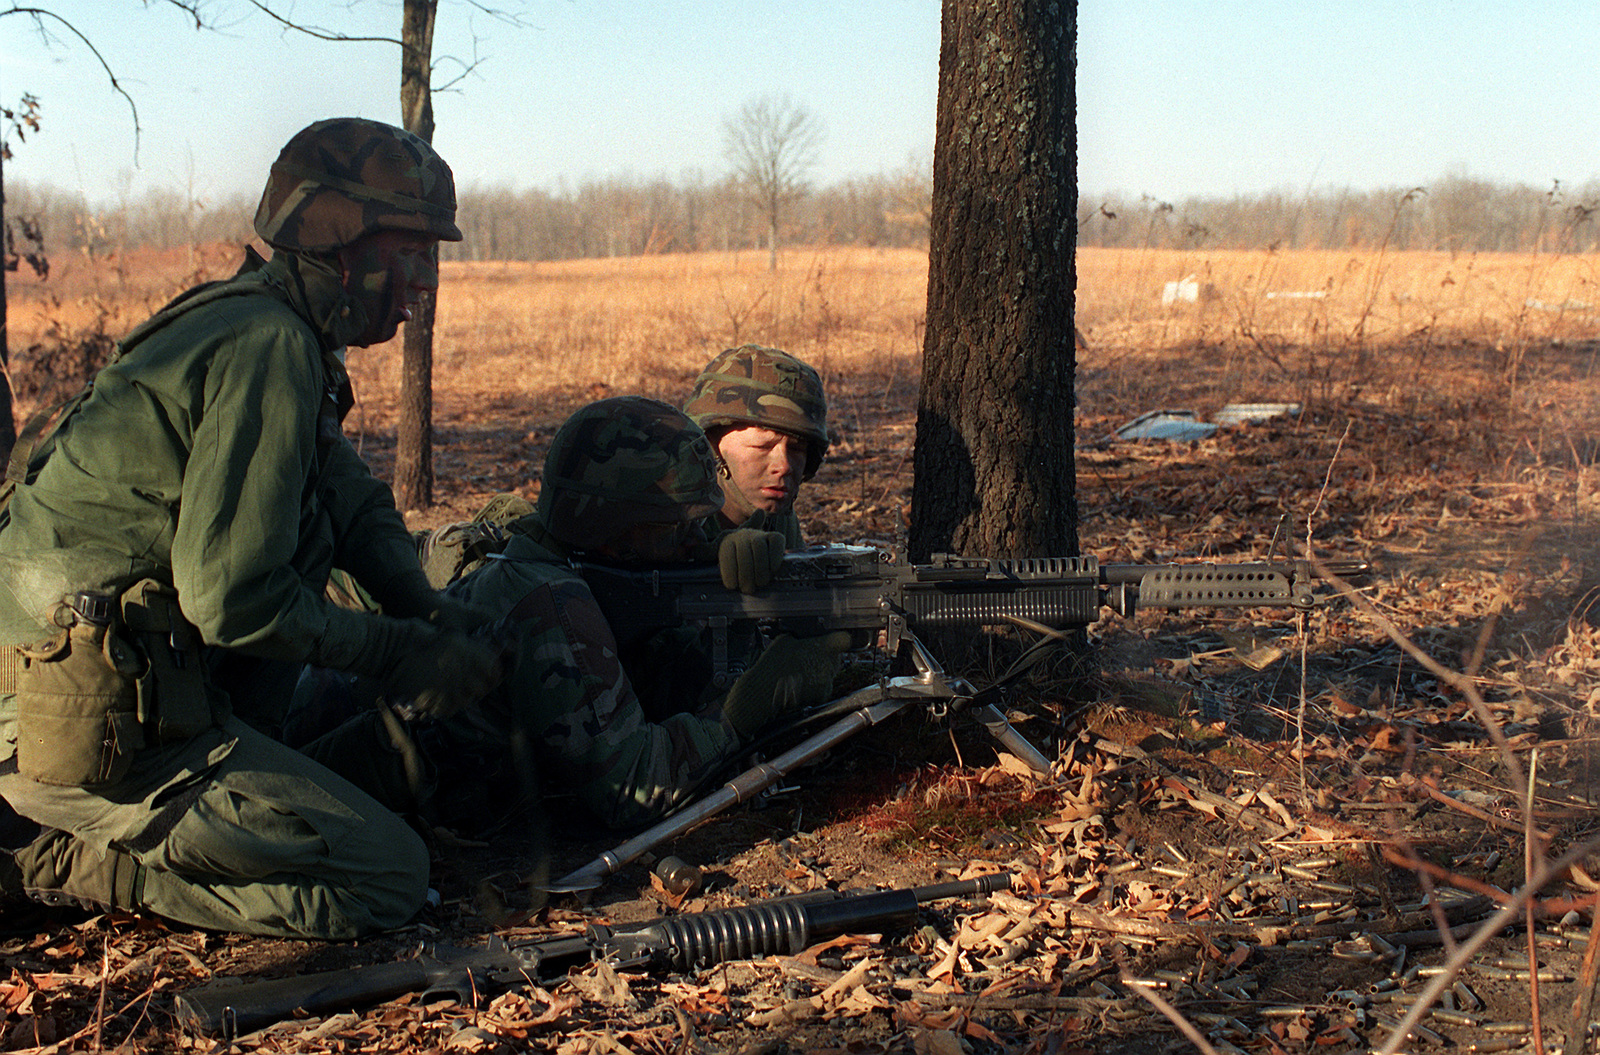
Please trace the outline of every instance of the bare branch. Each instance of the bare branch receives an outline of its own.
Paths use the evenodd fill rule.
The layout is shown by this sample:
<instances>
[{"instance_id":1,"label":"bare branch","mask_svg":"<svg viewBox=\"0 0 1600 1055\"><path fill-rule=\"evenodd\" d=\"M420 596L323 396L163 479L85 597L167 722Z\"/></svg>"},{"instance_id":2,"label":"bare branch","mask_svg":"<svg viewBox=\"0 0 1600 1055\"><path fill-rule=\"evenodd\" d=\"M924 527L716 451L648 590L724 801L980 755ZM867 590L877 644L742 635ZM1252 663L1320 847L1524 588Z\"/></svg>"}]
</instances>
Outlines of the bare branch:
<instances>
[{"instance_id":1,"label":"bare branch","mask_svg":"<svg viewBox=\"0 0 1600 1055\"><path fill-rule=\"evenodd\" d=\"M45 26L44 20L49 19L57 23L86 47L100 65L114 91L125 99L130 109L134 127L134 157L137 164L141 130L137 108L132 96L124 89L105 58L92 42L72 22L44 8L13 6L0 11L0 17L17 14L32 16L41 37L48 45L53 39Z\"/></svg>"},{"instance_id":2,"label":"bare branch","mask_svg":"<svg viewBox=\"0 0 1600 1055\"><path fill-rule=\"evenodd\" d=\"M369 42L390 44L405 48L404 42L397 37L375 36L353 36L337 31L300 23L275 11L266 0L248 0L249 4L288 30L306 35L318 40L341 42Z\"/></svg>"}]
</instances>

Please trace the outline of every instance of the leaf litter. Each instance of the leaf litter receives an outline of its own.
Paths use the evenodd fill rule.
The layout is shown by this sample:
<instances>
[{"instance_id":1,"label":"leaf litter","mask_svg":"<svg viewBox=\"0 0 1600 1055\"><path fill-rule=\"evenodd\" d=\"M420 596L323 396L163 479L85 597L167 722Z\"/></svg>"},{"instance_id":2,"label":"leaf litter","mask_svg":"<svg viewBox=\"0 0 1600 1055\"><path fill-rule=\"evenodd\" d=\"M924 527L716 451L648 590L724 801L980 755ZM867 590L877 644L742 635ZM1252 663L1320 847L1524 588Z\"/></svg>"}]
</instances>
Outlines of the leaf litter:
<instances>
[{"instance_id":1,"label":"leaf litter","mask_svg":"<svg viewBox=\"0 0 1600 1055\"><path fill-rule=\"evenodd\" d=\"M623 870L587 903L533 897L523 880L540 852L576 865L613 841L557 826L547 847L512 837L480 844L432 832L442 902L409 928L356 943L312 943L209 934L126 916L47 913L0 943L3 1050L92 1051L689 1053L694 1052L1168 1052L1198 1036L1215 1052L1578 1049L1574 1005L1587 1013L1596 975L1590 945L1600 858L1582 852L1596 829L1592 790L1600 660L1592 469L1492 417L1349 403L1179 444L1092 444L1078 452L1082 548L1108 561L1263 559L1280 515L1319 558L1373 560L1375 571L1356 593L1309 614L1148 612L1091 626L1089 660L1041 673L1006 702L1015 722L1036 743L1058 745L1048 778L990 746L972 726L909 717L859 736L771 793L660 848L701 866L704 885L680 898L653 881L646 860ZM910 931L842 936L807 950L670 976L593 963L562 978L484 987L465 1003L419 995L319 1018L294 1018L230 1042L184 1034L172 1019L172 995L217 979L270 977L393 961L433 943L536 940L598 920L623 923L811 890L917 885L1003 870L1017 877L1010 892L926 905ZM915 371L828 379L856 409L840 451L812 483L805 530L817 542L904 538ZM524 486L498 470L491 429L452 446L471 471L442 483L438 522L469 517L488 494ZM1516 917L1455 963L1483 920L1510 904ZM1525 893L1529 865L1573 856L1551 883ZM1079 436L1105 436L1118 414L1080 413ZM1441 676L1383 629L1384 620L1450 676ZM392 448L378 435L367 450L379 465ZM1425 988L1439 991L1421 1015L1411 1010ZM1410 1012L1410 1036L1390 1040Z\"/></svg>"}]
</instances>

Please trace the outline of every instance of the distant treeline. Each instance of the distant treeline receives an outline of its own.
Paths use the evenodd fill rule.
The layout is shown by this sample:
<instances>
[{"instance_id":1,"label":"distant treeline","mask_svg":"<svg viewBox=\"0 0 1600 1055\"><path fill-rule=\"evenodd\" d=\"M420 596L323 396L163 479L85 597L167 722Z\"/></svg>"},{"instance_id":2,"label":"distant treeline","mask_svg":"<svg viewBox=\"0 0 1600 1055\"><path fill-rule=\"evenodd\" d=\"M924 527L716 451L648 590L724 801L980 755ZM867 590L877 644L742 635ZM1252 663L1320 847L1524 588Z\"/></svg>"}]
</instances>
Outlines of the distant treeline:
<instances>
[{"instance_id":1,"label":"distant treeline","mask_svg":"<svg viewBox=\"0 0 1600 1055\"><path fill-rule=\"evenodd\" d=\"M1456 252L1590 252L1600 248L1600 226L1596 222L1600 201L1600 181L1592 180L1579 188L1511 186L1453 174L1421 187L1371 191L1325 190L1298 194L1286 191L1229 198L1197 198L1168 202L1152 197L1080 196L1078 214L1079 246L1181 249L1353 249L1438 250Z\"/></svg>"},{"instance_id":2,"label":"distant treeline","mask_svg":"<svg viewBox=\"0 0 1600 1055\"><path fill-rule=\"evenodd\" d=\"M1081 195L1078 210L1078 245L1183 249L1399 249L1525 252L1591 252L1600 249L1600 180L1576 188L1511 186L1454 174L1422 187L1370 191L1326 190L1163 201L1151 196ZM442 247L445 260L567 259L765 247L766 217L733 182L623 178L590 181L552 191L469 185L461 189L459 215L465 241ZM174 247L249 239L255 199L242 195L219 201L192 201L176 191L160 190L111 206L92 207L79 195L21 182L5 187L7 218L37 221L49 253ZM910 166L901 172L845 181L811 191L784 207L781 241L787 244L846 244L894 247L927 245L931 176Z\"/></svg>"},{"instance_id":3,"label":"distant treeline","mask_svg":"<svg viewBox=\"0 0 1600 1055\"><path fill-rule=\"evenodd\" d=\"M467 185L459 189L458 218L465 240L441 247L445 260L547 260L764 247L767 218L732 181L718 181L611 178L553 191ZM37 220L48 253L179 247L249 239L256 199L241 195L218 201L192 201L176 191L160 190L110 206L91 207L81 195L20 182L5 186L7 218ZM805 194L783 208L780 242L787 244L854 244L891 247L927 245L931 176L909 169L898 173L847 180Z\"/></svg>"}]
</instances>

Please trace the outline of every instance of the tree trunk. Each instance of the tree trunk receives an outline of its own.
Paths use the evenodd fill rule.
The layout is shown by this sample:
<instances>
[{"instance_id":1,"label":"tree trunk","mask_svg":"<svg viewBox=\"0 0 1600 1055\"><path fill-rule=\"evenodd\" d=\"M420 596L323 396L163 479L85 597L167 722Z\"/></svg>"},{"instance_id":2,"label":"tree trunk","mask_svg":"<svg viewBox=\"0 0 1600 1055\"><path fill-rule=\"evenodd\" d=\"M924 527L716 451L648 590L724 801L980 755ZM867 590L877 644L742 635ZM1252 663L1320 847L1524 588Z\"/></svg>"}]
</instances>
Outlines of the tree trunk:
<instances>
[{"instance_id":1,"label":"tree trunk","mask_svg":"<svg viewBox=\"0 0 1600 1055\"><path fill-rule=\"evenodd\" d=\"M404 326L402 373L394 485L396 504L402 510L424 509L431 505L433 476L431 456L433 331L436 297L430 292L422 294L412 318ZM438 0L404 0L402 33L401 102L404 128L431 143L434 131L430 78L431 47Z\"/></svg>"},{"instance_id":2,"label":"tree trunk","mask_svg":"<svg viewBox=\"0 0 1600 1055\"><path fill-rule=\"evenodd\" d=\"M13 390L10 381L7 317L7 280L6 276L4 234L6 230L3 161L3 150L0 150L0 474L8 459L17 437L14 416Z\"/></svg>"},{"instance_id":3,"label":"tree trunk","mask_svg":"<svg viewBox=\"0 0 1600 1055\"><path fill-rule=\"evenodd\" d=\"M1073 69L1077 10L1075 0L943 0L926 336L916 432L909 556L921 562L937 551L992 556L1076 555L1077 551L1073 425L1075 350L1073 342L1074 246L1076 203Z\"/></svg>"}]
</instances>

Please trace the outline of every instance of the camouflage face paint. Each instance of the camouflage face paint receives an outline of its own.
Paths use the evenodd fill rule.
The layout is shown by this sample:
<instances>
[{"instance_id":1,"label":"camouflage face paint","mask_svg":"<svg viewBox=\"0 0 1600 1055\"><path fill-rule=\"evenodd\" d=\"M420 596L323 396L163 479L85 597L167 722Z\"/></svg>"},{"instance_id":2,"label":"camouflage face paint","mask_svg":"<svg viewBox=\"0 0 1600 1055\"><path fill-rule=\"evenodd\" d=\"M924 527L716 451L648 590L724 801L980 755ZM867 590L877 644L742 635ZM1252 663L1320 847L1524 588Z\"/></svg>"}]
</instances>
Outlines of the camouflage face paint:
<instances>
[{"instance_id":1,"label":"camouflage face paint","mask_svg":"<svg viewBox=\"0 0 1600 1055\"><path fill-rule=\"evenodd\" d=\"M404 231L384 230L365 236L338 251L343 274L343 287L367 315L365 329L347 342L358 347L385 342L394 337L401 323L410 319L413 307L422 291L438 289L437 240L433 236Z\"/></svg>"},{"instance_id":2,"label":"camouflage face paint","mask_svg":"<svg viewBox=\"0 0 1600 1055\"><path fill-rule=\"evenodd\" d=\"M697 546L707 541L700 521L685 523L648 523L634 524L615 538L596 548L597 553L620 564L661 564L686 562L692 559Z\"/></svg>"}]
</instances>

